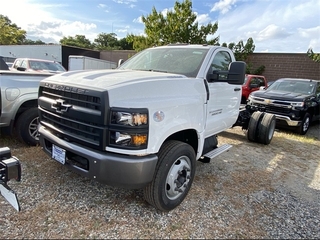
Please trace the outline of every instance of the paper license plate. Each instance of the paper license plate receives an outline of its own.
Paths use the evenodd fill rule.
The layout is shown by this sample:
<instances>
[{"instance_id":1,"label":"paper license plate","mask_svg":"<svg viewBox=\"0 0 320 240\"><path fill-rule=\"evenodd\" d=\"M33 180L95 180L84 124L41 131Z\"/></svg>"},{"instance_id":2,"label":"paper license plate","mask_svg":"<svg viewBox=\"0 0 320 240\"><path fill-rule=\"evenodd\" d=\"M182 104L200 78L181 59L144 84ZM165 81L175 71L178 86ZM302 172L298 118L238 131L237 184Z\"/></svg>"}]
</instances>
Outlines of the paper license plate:
<instances>
[{"instance_id":1,"label":"paper license plate","mask_svg":"<svg viewBox=\"0 0 320 240\"><path fill-rule=\"evenodd\" d=\"M53 144L52 147L52 158L59 162L63 164L65 164L66 155L66 151L63 149Z\"/></svg>"}]
</instances>

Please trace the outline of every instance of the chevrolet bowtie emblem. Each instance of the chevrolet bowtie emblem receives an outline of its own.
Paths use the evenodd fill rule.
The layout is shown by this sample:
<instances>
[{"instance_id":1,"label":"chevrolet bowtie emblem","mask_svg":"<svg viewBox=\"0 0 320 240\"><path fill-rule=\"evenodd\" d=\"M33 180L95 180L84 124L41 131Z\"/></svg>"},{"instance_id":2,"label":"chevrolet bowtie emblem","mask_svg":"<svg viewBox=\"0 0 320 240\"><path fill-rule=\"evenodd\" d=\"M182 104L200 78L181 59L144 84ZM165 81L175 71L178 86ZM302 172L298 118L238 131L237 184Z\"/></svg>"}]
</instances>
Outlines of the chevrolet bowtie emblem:
<instances>
[{"instance_id":1,"label":"chevrolet bowtie emblem","mask_svg":"<svg viewBox=\"0 0 320 240\"><path fill-rule=\"evenodd\" d=\"M57 113L61 113L69 111L67 110L72 107L72 105L63 103L66 102L62 99L57 99L51 106L51 108L55 109Z\"/></svg>"}]
</instances>

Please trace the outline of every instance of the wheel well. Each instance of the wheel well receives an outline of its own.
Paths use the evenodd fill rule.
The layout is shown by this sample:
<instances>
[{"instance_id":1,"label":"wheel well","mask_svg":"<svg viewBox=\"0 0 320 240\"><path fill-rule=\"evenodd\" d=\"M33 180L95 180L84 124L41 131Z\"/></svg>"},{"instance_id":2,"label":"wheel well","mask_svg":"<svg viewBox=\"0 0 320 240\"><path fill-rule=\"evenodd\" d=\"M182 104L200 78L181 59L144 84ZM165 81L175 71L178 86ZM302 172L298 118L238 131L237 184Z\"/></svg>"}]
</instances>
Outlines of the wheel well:
<instances>
[{"instance_id":1,"label":"wheel well","mask_svg":"<svg viewBox=\"0 0 320 240\"><path fill-rule=\"evenodd\" d=\"M187 143L188 144L194 149L195 153L197 153L198 147L198 136L196 130L192 129L187 129L189 130L184 130L173 134L166 139L166 141L171 140L176 140Z\"/></svg>"},{"instance_id":2,"label":"wheel well","mask_svg":"<svg viewBox=\"0 0 320 240\"><path fill-rule=\"evenodd\" d=\"M312 118L314 114L314 108L309 108L308 110L304 115L307 113L311 114L310 115L310 118Z\"/></svg>"},{"instance_id":3,"label":"wheel well","mask_svg":"<svg viewBox=\"0 0 320 240\"><path fill-rule=\"evenodd\" d=\"M15 119L15 123L19 117L22 113L28 109L35 107L39 106L38 105L37 99L33 99L35 100L30 100L23 103L19 108L16 114Z\"/></svg>"}]
</instances>

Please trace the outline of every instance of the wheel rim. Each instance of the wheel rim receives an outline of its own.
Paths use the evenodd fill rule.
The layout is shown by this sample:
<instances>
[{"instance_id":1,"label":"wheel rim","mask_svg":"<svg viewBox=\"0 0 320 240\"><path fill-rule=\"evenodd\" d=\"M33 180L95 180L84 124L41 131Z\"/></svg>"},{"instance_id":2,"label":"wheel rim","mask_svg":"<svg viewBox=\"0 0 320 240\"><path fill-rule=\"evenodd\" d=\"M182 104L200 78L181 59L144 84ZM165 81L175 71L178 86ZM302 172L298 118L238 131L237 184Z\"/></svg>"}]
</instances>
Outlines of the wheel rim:
<instances>
[{"instance_id":1,"label":"wheel rim","mask_svg":"<svg viewBox=\"0 0 320 240\"><path fill-rule=\"evenodd\" d=\"M308 129L310 120L309 117L307 117L304 122L303 125L303 132L306 132Z\"/></svg>"},{"instance_id":2,"label":"wheel rim","mask_svg":"<svg viewBox=\"0 0 320 240\"><path fill-rule=\"evenodd\" d=\"M190 159L186 156L181 156L181 157L177 159L171 167L168 173L166 180L166 187L165 185L166 192L166 196L171 200L177 199L178 198L184 193L188 186L189 182L191 178L191 163Z\"/></svg>"},{"instance_id":3,"label":"wheel rim","mask_svg":"<svg viewBox=\"0 0 320 240\"><path fill-rule=\"evenodd\" d=\"M29 126L29 132L30 136L34 138L34 139L38 141L39 140L38 127L39 121L39 117L34 118L30 123Z\"/></svg>"}]
</instances>

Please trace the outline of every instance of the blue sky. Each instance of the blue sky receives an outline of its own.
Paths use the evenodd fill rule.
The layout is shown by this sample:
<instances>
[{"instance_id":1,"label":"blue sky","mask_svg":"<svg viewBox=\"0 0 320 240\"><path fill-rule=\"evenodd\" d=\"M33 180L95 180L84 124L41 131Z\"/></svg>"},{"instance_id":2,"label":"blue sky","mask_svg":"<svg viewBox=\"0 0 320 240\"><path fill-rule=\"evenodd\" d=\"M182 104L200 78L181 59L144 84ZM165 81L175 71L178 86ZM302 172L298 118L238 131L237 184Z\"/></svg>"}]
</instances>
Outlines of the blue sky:
<instances>
[{"instance_id":1,"label":"blue sky","mask_svg":"<svg viewBox=\"0 0 320 240\"><path fill-rule=\"evenodd\" d=\"M220 43L245 41L251 36L256 46L255 52L272 52L305 53L310 46L316 52L320 52L320 0L314 0L192 0L193 10L197 15L199 24L205 24L218 22L218 30L214 37L220 36ZM141 21L141 16L150 14L153 6L160 12L165 13L173 8L176 0L47 0L16 0L1 5L0 14L8 16L11 21L27 31L27 38L34 40L39 39L47 43L58 43L61 38L66 36L84 35L93 42L99 33L109 33L114 32L118 38L122 38L129 34L140 35L144 33L144 25Z\"/></svg>"}]
</instances>

